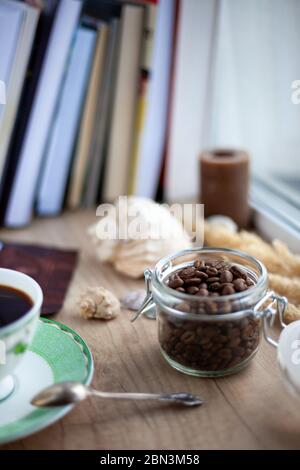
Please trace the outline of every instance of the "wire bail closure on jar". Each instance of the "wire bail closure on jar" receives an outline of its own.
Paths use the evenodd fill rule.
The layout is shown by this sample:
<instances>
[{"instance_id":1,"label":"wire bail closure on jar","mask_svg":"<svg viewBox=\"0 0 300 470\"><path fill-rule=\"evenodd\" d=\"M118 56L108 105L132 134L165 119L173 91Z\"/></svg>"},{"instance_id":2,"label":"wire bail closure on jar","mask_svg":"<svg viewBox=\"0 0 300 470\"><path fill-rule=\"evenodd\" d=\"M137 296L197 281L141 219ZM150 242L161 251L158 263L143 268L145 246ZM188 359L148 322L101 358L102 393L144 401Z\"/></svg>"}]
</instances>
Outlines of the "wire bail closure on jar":
<instances>
[{"instance_id":1,"label":"wire bail closure on jar","mask_svg":"<svg viewBox=\"0 0 300 470\"><path fill-rule=\"evenodd\" d=\"M288 301L286 297L276 295L273 291L268 291L258 304L255 306L254 310L259 317L262 318L263 324L263 332L265 340L270 344L276 348L278 347L278 343L270 334L270 329L274 324L275 319L278 314L280 325L283 329L287 326L284 320L284 314L286 309L288 305ZM258 309L265 304L269 300L271 301L266 308L261 311Z\"/></svg>"},{"instance_id":2,"label":"wire bail closure on jar","mask_svg":"<svg viewBox=\"0 0 300 470\"><path fill-rule=\"evenodd\" d=\"M152 319L156 319L156 308L152 293L151 286L152 272L149 268L144 271L144 275L146 287L146 295L144 300L141 306L138 310L137 312L131 320L131 322L133 322L137 320L142 314L146 315L147 318Z\"/></svg>"}]
</instances>

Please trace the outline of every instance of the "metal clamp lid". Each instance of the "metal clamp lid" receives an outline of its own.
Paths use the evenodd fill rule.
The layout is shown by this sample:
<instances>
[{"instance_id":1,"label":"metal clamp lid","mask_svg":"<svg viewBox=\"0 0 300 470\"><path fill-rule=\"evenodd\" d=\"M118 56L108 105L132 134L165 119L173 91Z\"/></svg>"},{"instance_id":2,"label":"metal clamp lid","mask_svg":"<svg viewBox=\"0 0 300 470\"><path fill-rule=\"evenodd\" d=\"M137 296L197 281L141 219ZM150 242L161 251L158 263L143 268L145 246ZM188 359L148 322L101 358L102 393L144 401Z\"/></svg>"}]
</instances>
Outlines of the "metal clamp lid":
<instances>
[{"instance_id":1,"label":"metal clamp lid","mask_svg":"<svg viewBox=\"0 0 300 470\"><path fill-rule=\"evenodd\" d=\"M286 328L286 324L284 322L284 314L288 304L287 297L279 296L272 291L268 291L255 307L254 310L257 316L261 317L263 322L263 332L265 340L274 347L278 348L278 341L273 338L270 334L270 329L274 324L275 319L278 314L279 321L282 328ZM261 311L258 310L269 300L271 301L266 308Z\"/></svg>"},{"instance_id":2,"label":"metal clamp lid","mask_svg":"<svg viewBox=\"0 0 300 470\"><path fill-rule=\"evenodd\" d=\"M153 298L151 288L151 284L152 272L149 268L144 271L144 275L146 287L146 296L143 303L134 316L131 320L131 323L135 321L143 314L147 316L147 318L151 319L155 319L156 317L156 307Z\"/></svg>"}]
</instances>

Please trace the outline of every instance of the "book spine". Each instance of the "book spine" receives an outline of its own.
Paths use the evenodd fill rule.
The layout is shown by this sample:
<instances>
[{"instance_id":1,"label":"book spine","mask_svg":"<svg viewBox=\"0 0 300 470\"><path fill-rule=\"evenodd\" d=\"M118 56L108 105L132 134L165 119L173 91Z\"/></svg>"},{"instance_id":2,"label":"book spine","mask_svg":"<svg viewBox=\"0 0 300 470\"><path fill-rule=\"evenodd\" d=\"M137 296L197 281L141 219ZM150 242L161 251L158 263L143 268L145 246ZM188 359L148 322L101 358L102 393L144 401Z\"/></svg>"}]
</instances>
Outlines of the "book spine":
<instances>
[{"instance_id":1,"label":"book spine","mask_svg":"<svg viewBox=\"0 0 300 470\"><path fill-rule=\"evenodd\" d=\"M28 224L31 218L39 173L43 154L58 94L61 84L65 66L72 39L78 20L82 4L75 0L62 0L59 5L41 74L23 146L18 167L5 217L5 225L15 227Z\"/></svg>"}]
</instances>

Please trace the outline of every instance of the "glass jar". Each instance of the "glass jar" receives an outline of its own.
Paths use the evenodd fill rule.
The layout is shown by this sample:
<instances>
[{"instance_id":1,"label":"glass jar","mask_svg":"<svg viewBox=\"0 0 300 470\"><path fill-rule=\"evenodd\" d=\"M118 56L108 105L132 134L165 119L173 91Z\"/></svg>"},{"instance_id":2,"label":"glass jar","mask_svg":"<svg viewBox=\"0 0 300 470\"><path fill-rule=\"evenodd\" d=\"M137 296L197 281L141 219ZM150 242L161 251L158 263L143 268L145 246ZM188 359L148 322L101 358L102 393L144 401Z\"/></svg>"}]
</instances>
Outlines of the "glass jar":
<instances>
[{"instance_id":1,"label":"glass jar","mask_svg":"<svg viewBox=\"0 0 300 470\"><path fill-rule=\"evenodd\" d=\"M148 288L148 294L143 305L136 317L155 306L158 329L158 339L162 354L168 363L176 369L188 374L203 377L213 377L222 376L238 372L248 365L255 355L258 349L262 330L262 322L271 312L271 305L277 304L282 319L287 300L268 290L268 278L266 269L263 264L253 257L236 250L212 248L184 250L159 260L153 271L145 270L145 276ZM168 286L166 281L175 271L192 265L197 258L206 261L216 261L224 262L228 265L235 265L242 268L254 283L252 287L245 291L219 297L196 296L176 291Z\"/></svg>"}]
</instances>

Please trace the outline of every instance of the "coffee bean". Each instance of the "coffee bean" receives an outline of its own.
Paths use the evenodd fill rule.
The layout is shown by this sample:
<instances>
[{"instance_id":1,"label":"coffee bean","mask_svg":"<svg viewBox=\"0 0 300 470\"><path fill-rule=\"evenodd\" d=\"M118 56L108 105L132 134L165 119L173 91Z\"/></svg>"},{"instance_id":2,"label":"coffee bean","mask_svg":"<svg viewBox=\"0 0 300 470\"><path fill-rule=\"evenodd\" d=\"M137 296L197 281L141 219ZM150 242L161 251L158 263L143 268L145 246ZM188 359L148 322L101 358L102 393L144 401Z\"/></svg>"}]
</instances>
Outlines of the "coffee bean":
<instances>
[{"instance_id":1,"label":"coffee bean","mask_svg":"<svg viewBox=\"0 0 300 470\"><path fill-rule=\"evenodd\" d=\"M190 311L190 307L189 303L185 302L181 302L177 307L177 309L183 312L189 313Z\"/></svg>"},{"instance_id":2,"label":"coffee bean","mask_svg":"<svg viewBox=\"0 0 300 470\"><path fill-rule=\"evenodd\" d=\"M199 291L198 287L194 286L191 286L186 289L187 293L194 295Z\"/></svg>"},{"instance_id":3,"label":"coffee bean","mask_svg":"<svg viewBox=\"0 0 300 470\"><path fill-rule=\"evenodd\" d=\"M249 325L244 328L243 327L242 334L242 338L244 339L248 339L252 337L254 333L254 328L250 323Z\"/></svg>"},{"instance_id":4,"label":"coffee bean","mask_svg":"<svg viewBox=\"0 0 300 470\"><path fill-rule=\"evenodd\" d=\"M178 275L172 276L169 280L168 286L171 288L176 289L179 287L183 286L184 282Z\"/></svg>"},{"instance_id":5,"label":"coffee bean","mask_svg":"<svg viewBox=\"0 0 300 470\"><path fill-rule=\"evenodd\" d=\"M218 291L221 287L221 284L218 282L212 282L214 283L210 284L210 289L214 291Z\"/></svg>"},{"instance_id":6,"label":"coffee bean","mask_svg":"<svg viewBox=\"0 0 300 470\"><path fill-rule=\"evenodd\" d=\"M199 340L199 344L202 345L204 345L208 343L210 343L210 338L209 338L205 336L204 336Z\"/></svg>"},{"instance_id":7,"label":"coffee bean","mask_svg":"<svg viewBox=\"0 0 300 470\"><path fill-rule=\"evenodd\" d=\"M194 262L194 266L197 270L200 269L205 266L205 262L202 260L197 260Z\"/></svg>"},{"instance_id":8,"label":"coffee bean","mask_svg":"<svg viewBox=\"0 0 300 470\"><path fill-rule=\"evenodd\" d=\"M232 355L232 353L230 349L228 348L222 348L224 349L220 349L218 353L218 356L222 358L230 358Z\"/></svg>"},{"instance_id":9,"label":"coffee bean","mask_svg":"<svg viewBox=\"0 0 300 470\"><path fill-rule=\"evenodd\" d=\"M204 288L200 288L196 295L199 296L208 296L209 294L208 290Z\"/></svg>"},{"instance_id":10,"label":"coffee bean","mask_svg":"<svg viewBox=\"0 0 300 470\"><path fill-rule=\"evenodd\" d=\"M215 336L219 333L219 330L215 328L211 327L206 327L208 328L204 328L202 332L203 335L209 338L211 338Z\"/></svg>"},{"instance_id":11,"label":"coffee bean","mask_svg":"<svg viewBox=\"0 0 300 470\"><path fill-rule=\"evenodd\" d=\"M208 277L208 275L204 272L200 271L196 271L194 274L194 277L199 278L200 278L200 279L205 281Z\"/></svg>"},{"instance_id":12,"label":"coffee bean","mask_svg":"<svg viewBox=\"0 0 300 470\"><path fill-rule=\"evenodd\" d=\"M177 290L176 291L183 293L185 293L185 289L183 287L179 287L175 289Z\"/></svg>"},{"instance_id":13,"label":"coffee bean","mask_svg":"<svg viewBox=\"0 0 300 470\"><path fill-rule=\"evenodd\" d=\"M238 278L233 281L234 288L235 288L237 292L239 292L243 291L247 289L247 287L244 280L242 278Z\"/></svg>"},{"instance_id":14,"label":"coffee bean","mask_svg":"<svg viewBox=\"0 0 300 470\"><path fill-rule=\"evenodd\" d=\"M236 348L234 347L240 346L238 345L242 342L241 341L240 337L236 337L232 339L228 342L227 346L231 348Z\"/></svg>"},{"instance_id":15,"label":"coffee bean","mask_svg":"<svg viewBox=\"0 0 300 470\"><path fill-rule=\"evenodd\" d=\"M229 270L225 270L221 272L220 277L220 282L223 283L231 283L233 279L233 275Z\"/></svg>"},{"instance_id":16,"label":"coffee bean","mask_svg":"<svg viewBox=\"0 0 300 470\"><path fill-rule=\"evenodd\" d=\"M193 277L195 273L196 269L194 267L190 266L190 267L185 268L181 270L179 274L180 274L181 279L185 280L189 278L189 277Z\"/></svg>"},{"instance_id":17,"label":"coffee bean","mask_svg":"<svg viewBox=\"0 0 300 470\"><path fill-rule=\"evenodd\" d=\"M181 338L180 338L183 343L187 344L191 344L195 340L195 336L196 336L194 332L190 331L186 331L186 332L182 334Z\"/></svg>"},{"instance_id":18,"label":"coffee bean","mask_svg":"<svg viewBox=\"0 0 300 470\"><path fill-rule=\"evenodd\" d=\"M231 272L235 278L241 278L245 280L247 279L247 273L241 268L239 266L233 265L230 269Z\"/></svg>"},{"instance_id":19,"label":"coffee bean","mask_svg":"<svg viewBox=\"0 0 300 470\"><path fill-rule=\"evenodd\" d=\"M230 339L233 338L234 338L240 335L240 329L237 327L229 327L227 330L227 335Z\"/></svg>"},{"instance_id":20,"label":"coffee bean","mask_svg":"<svg viewBox=\"0 0 300 470\"><path fill-rule=\"evenodd\" d=\"M219 282L219 278L217 277L210 277L206 279L206 283L210 284L209 283Z\"/></svg>"},{"instance_id":21,"label":"coffee bean","mask_svg":"<svg viewBox=\"0 0 300 470\"><path fill-rule=\"evenodd\" d=\"M214 276L218 274L218 270L217 269L213 267L209 267L209 269L207 269L206 274L207 272L208 276Z\"/></svg>"},{"instance_id":22,"label":"coffee bean","mask_svg":"<svg viewBox=\"0 0 300 470\"><path fill-rule=\"evenodd\" d=\"M225 285L222 289L222 295L231 295L235 293L235 291L234 287L228 286L230 285Z\"/></svg>"},{"instance_id":23,"label":"coffee bean","mask_svg":"<svg viewBox=\"0 0 300 470\"><path fill-rule=\"evenodd\" d=\"M246 279L246 283L248 287L251 287L255 285L254 281L248 277Z\"/></svg>"},{"instance_id":24,"label":"coffee bean","mask_svg":"<svg viewBox=\"0 0 300 470\"><path fill-rule=\"evenodd\" d=\"M221 334L212 338L212 341L215 343L223 344L227 342L227 336Z\"/></svg>"},{"instance_id":25,"label":"coffee bean","mask_svg":"<svg viewBox=\"0 0 300 470\"><path fill-rule=\"evenodd\" d=\"M232 349L234 355L239 356L243 356L245 352L245 349L241 347L236 347Z\"/></svg>"},{"instance_id":26,"label":"coffee bean","mask_svg":"<svg viewBox=\"0 0 300 470\"><path fill-rule=\"evenodd\" d=\"M199 278L187 278L189 279L185 280L185 286L199 286L201 283L201 279Z\"/></svg>"}]
</instances>

